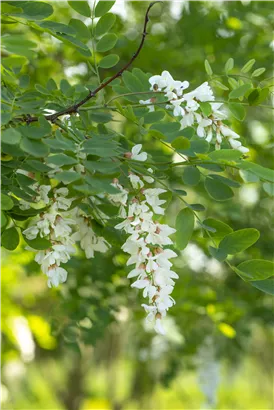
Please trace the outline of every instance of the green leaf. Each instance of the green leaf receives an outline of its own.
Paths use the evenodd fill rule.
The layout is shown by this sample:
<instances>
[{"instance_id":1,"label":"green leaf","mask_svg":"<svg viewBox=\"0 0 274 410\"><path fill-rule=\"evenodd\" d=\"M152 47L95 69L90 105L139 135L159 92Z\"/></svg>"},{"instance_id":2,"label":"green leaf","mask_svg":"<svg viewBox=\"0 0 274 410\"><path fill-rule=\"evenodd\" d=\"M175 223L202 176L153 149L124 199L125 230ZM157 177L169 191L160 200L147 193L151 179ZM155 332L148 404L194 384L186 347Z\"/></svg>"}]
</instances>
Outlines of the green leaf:
<instances>
[{"instance_id":1,"label":"green leaf","mask_svg":"<svg viewBox=\"0 0 274 410\"><path fill-rule=\"evenodd\" d=\"M185 208L181 210L177 216L176 221L176 242L178 249L183 250L187 245L192 235L194 227L194 215L193 211L189 208Z\"/></svg>"},{"instance_id":2,"label":"green leaf","mask_svg":"<svg viewBox=\"0 0 274 410\"><path fill-rule=\"evenodd\" d=\"M165 114L165 112L161 111L153 111L155 112L150 112L145 115L144 116L144 124L151 124L159 121L164 118Z\"/></svg>"},{"instance_id":3,"label":"green leaf","mask_svg":"<svg viewBox=\"0 0 274 410\"><path fill-rule=\"evenodd\" d=\"M95 8L95 17L100 17L107 13L112 7L114 5L115 1L102 1L102 0L98 2Z\"/></svg>"},{"instance_id":4,"label":"green leaf","mask_svg":"<svg viewBox=\"0 0 274 410\"><path fill-rule=\"evenodd\" d=\"M101 38L97 44L96 48L98 52L105 52L113 48L115 45L117 41L117 36L113 33L110 33L106 34Z\"/></svg>"},{"instance_id":5,"label":"green leaf","mask_svg":"<svg viewBox=\"0 0 274 410\"><path fill-rule=\"evenodd\" d=\"M246 171L241 169L239 172L239 174L243 180L244 182L248 183L252 183L260 181L260 178L251 172L250 171Z\"/></svg>"},{"instance_id":6,"label":"green leaf","mask_svg":"<svg viewBox=\"0 0 274 410\"><path fill-rule=\"evenodd\" d=\"M19 131L14 128L9 128L3 131L2 132L1 137L1 141L4 143L11 145L17 144L19 143L21 139L21 135Z\"/></svg>"},{"instance_id":7,"label":"green leaf","mask_svg":"<svg viewBox=\"0 0 274 410\"><path fill-rule=\"evenodd\" d=\"M225 236L232 232L233 232L233 230L230 226L223 222L219 220L212 218L208 218L203 221L203 224L215 229L215 232L212 233L211 236L218 240L223 238ZM204 234L204 237L206 237L206 234Z\"/></svg>"},{"instance_id":8,"label":"green leaf","mask_svg":"<svg viewBox=\"0 0 274 410\"><path fill-rule=\"evenodd\" d=\"M252 59L250 60L245 64L241 70L241 72L246 73L250 71L255 63L255 59Z\"/></svg>"},{"instance_id":9,"label":"green leaf","mask_svg":"<svg viewBox=\"0 0 274 410\"><path fill-rule=\"evenodd\" d=\"M183 137L178 137L173 140L175 141L172 141L171 146L177 150L177 149L184 150L188 150L186 149L190 148L190 142L187 138Z\"/></svg>"},{"instance_id":10,"label":"green leaf","mask_svg":"<svg viewBox=\"0 0 274 410\"><path fill-rule=\"evenodd\" d=\"M63 33L73 35L77 34L76 33L76 31L71 27L65 24L60 23L53 21L48 20L37 24L42 28L43 28L47 29L56 33Z\"/></svg>"},{"instance_id":11,"label":"green leaf","mask_svg":"<svg viewBox=\"0 0 274 410\"><path fill-rule=\"evenodd\" d=\"M210 147L208 142L203 139L198 139L200 140L196 140L190 141L190 148L185 150L181 150L180 152L188 156L196 156L196 154L203 154L208 152Z\"/></svg>"},{"instance_id":12,"label":"green leaf","mask_svg":"<svg viewBox=\"0 0 274 410\"><path fill-rule=\"evenodd\" d=\"M27 239L25 235L23 234L24 239L27 244L32 248L38 250L43 250L51 248L52 244L48 239L44 238L38 237L33 240L31 240Z\"/></svg>"},{"instance_id":13,"label":"green leaf","mask_svg":"<svg viewBox=\"0 0 274 410\"><path fill-rule=\"evenodd\" d=\"M259 239L260 235L259 231L253 228L247 228L239 230L233 232L224 237L220 243L219 248L224 250L228 254L235 254L241 252L245 250L254 244Z\"/></svg>"},{"instance_id":14,"label":"green leaf","mask_svg":"<svg viewBox=\"0 0 274 410\"><path fill-rule=\"evenodd\" d=\"M238 103L230 103L229 102L228 107L230 111L234 117L235 118L240 121L243 121L245 117L246 113L245 109L243 105Z\"/></svg>"},{"instance_id":15,"label":"green leaf","mask_svg":"<svg viewBox=\"0 0 274 410\"><path fill-rule=\"evenodd\" d=\"M13 208L14 204L14 203L11 197L9 197L9 196L2 193L1 194L1 209L4 210L9 210Z\"/></svg>"},{"instance_id":16,"label":"green leaf","mask_svg":"<svg viewBox=\"0 0 274 410\"><path fill-rule=\"evenodd\" d=\"M80 14L86 17L91 17L91 12L90 7L88 3L88 1L68 1L69 6L74 10Z\"/></svg>"},{"instance_id":17,"label":"green leaf","mask_svg":"<svg viewBox=\"0 0 274 410\"><path fill-rule=\"evenodd\" d=\"M18 129L22 134L25 137L36 140L39 140L44 137L50 134L51 132L51 127L49 123L42 117L41 116L38 123L31 124L26 126L20 126Z\"/></svg>"},{"instance_id":18,"label":"green leaf","mask_svg":"<svg viewBox=\"0 0 274 410\"><path fill-rule=\"evenodd\" d=\"M89 57L92 55L88 47L82 42L79 39L64 33L57 36L56 34L56 36L57 38L67 44L70 45L76 46L79 52L80 52L87 57Z\"/></svg>"},{"instance_id":19,"label":"green leaf","mask_svg":"<svg viewBox=\"0 0 274 410\"><path fill-rule=\"evenodd\" d=\"M188 204L188 207L192 209L194 211L201 212L205 211L206 208L201 204Z\"/></svg>"},{"instance_id":20,"label":"green leaf","mask_svg":"<svg viewBox=\"0 0 274 410\"><path fill-rule=\"evenodd\" d=\"M266 70L265 68L259 68L257 69L253 72L251 76L253 77L257 77L264 73Z\"/></svg>"},{"instance_id":21,"label":"green leaf","mask_svg":"<svg viewBox=\"0 0 274 410\"><path fill-rule=\"evenodd\" d=\"M210 65L210 64L207 59L206 59L204 63L206 72L210 77L213 73L212 69Z\"/></svg>"},{"instance_id":22,"label":"green leaf","mask_svg":"<svg viewBox=\"0 0 274 410\"><path fill-rule=\"evenodd\" d=\"M204 116L208 117L212 112L212 108L210 103L206 102L200 102L199 104L202 112L204 115Z\"/></svg>"},{"instance_id":23,"label":"green leaf","mask_svg":"<svg viewBox=\"0 0 274 410\"><path fill-rule=\"evenodd\" d=\"M225 260L227 258L227 254L224 250L217 248L211 247L213 246L209 246L209 251L211 255L212 256L216 259L221 262Z\"/></svg>"},{"instance_id":24,"label":"green leaf","mask_svg":"<svg viewBox=\"0 0 274 410\"><path fill-rule=\"evenodd\" d=\"M176 122L160 122L162 123L157 123L152 125L150 129L152 130L156 130L160 132L164 135L169 137L170 136L177 131L181 130L180 129L180 123ZM174 138L172 136L171 142Z\"/></svg>"},{"instance_id":25,"label":"green leaf","mask_svg":"<svg viewBox=\"0 0 274 410\"><path fill-rule=\"evenodd\" d=\"M209 178L211 177L206 177L204 184L206 190L209 195L209 196L218 201L225 201L230 199L235 195L230 187L215 179Z\"/></svg>"},{"instance_id":26,"label":"green leaf","mask_svg":"<svg viewBox=\"0 0 274 410\"><path fill-rule=\"evenodd\" d=\"M225 73L228 74L230 70L231 71L233 69L234 65L234 60L233 58L229 58L226 63L225 66Z\"/></svg>"},{"instance_id":27,"label":"green leaf","mask_svg":"<svg viewBox=\"0 0 274 410\"><path fill-rule=\"evenodd\" d=\"M106 56L99 62L98 66L102 68L110 68L114 66L118 63L119 59L120 59L118 55L114 54L109 54L111 55Z\"/></svg>"},{"instance_id":28,"label":"green leaf","mask_svg":"<svg viewBox=\"0 0 274 410\"><path fill-rule=\"evenodd\" d=\"M57 90L57 86L55 82L52 78L50 78L47 83L46 88L51 92Z\"/></svg>"},{"instance_id":29,"label":"green leaf","mask_svg":"<svg viewBox=\"0 0 274 410\"><path fill-rule=\"evenodd\" d=\"M105 15L101 17L96 26L95 31L96 36L101 36L109 31L114 24L116 20L116 16L114 14L108 13L110 14L105 14Z\"/></svg>"},{"instance_id":30,"label":"green leaf","mask_svg":"<svg viewBox=\"0 0 274 410\"><path fill-rule=\"evenodd\" d=\"M251 84L249 83L245 84L244 84L237 88L231 91L229 95L229 98L239 98L244 96L247 91L251 88Z\"/></svg>"},{"instance_id":31,"label":"green leaf","mask_svg":"<svg viewBox=\"0 0 274 410\"><path fill-rule=\"evenodd\" d=\"M92 191L94 194L105 193L114 194L119 193L119 190L111 185L111 180L105 180L97 178L93 176L92 177L88 176L86 177L86 181L92 190Z\"/></svg>"},{"instance_id":32,"label":"green leaf","mask_svg":"<svg viewBox=\"0 0 274 410\"><path fill-rule=\"evenodd\" d=\"M24 137L21 141L20 148L25 152L35 157L44 157L48 155L49 151L48 147L41 141L37 141L33 139L30 139L26 137Z\"/></svg>"},{"instance_id":33,"label":"green leaf","mask_svg":"<svg viewBox=\"0 0 274 410\"><path fill-rule=\"evenodd\" d=\"M69 23L69 27L81 38L84 40L89 40L91 37L91 33L87 26L81 21L82 20L72 18Z\"/></svg>"},{"instance_id":34,"label":"green leaf","mask_svg":"<svg viewBox=\"0 0 274 410\"><path fill-rule=\"evenodd\" d=\"M269 279L258 281L250 281L249 283L256 288L268 294L273 295L274 295L274 278L269 278Z\"/></svg>"},{"instance_id":35,"label":"green leaf","mask_svg":"<svg viewBox=\"0 0 274 410\"><path fill-rule=\"evenodd\" d=\"M242 153L239 151L231 149L220 149L222 150L217 150L213 151L207 155L213 160L222 161L234 161L239 159L242 157Z\"/></svg>"},{"instance_id":36,"label":"green leaf","mask_svg":"<svg viewBox=\"0 0 274 410\"><path fill-rule=\"evenodd\" d=\"M20 68L24 65L28 63L28 59L24 56L12 55L13 56L6 57L2 59L2 65L9 69L12 68L16 68L20 67Z\"/></svg>"},{"instance_id":37,"label":"green leaf","mask_svg":"<svg viewBox=\"0 0 274 410\"><path fill-rule=\"evenodd\" d=\"M97 171L103 173L113 173L115 169L116 169L120 166L120 162L116 162L110 161L112 162L106 161L85 161L84 164L87 169L91 172Z\"/></svg>"},{"instance_id":38,"label":"green leaf","mask_svg":"<svg viewBox=\"0 0 274 410\"><path fill-rule=\"evenodd\" d=\"M56 165L60 167L64 165L72 165L78 163L77 159L74 158L70 156L63 154L55 154L57 155L52 155L46 158L47 165L48 164L52 164Z\"/></svg>"},{"instance_id":39,"label":"green leaf","mask_svg":"<svg viewBox=\"0 0 274 410\"><path fill-rule=\"evenodd\" d=\"M44 172L48 172L53 169L49 167L42 162L41 162L37 160L29 160L25 162L27 163L26 164L33 168L35 171Z\"/></svg>"},{"instance_id":40,"label":"green leaf","mask_svg":"<svg viewBox=\"0 0 274 410\"><path fill-rule=\"evenodd\" d=\"M241 276L245 279L249 281L258 280L263 280L268 278L272 276L274 276L274 265L272 261L257 259L253 259L255 260L251 260L245 261L238 265L237 268L241 273Z\"/></svg>"},{"instance_id":41,"label":"green leaf","mask_svg":"<svg viewBox=\"0 0 274 410\"><path fill-rule=\"evenodd\" d=\"M234 89L238 88L239 84L238 83L233 77L229 77L228 80L228 82L232 89Z\"/></svg>"},{"instance_id":42,"label":"green leaf","mask_svg":"<svg viewBox=\"0 0 274 410\"><path fill-rule=\"evenodd\" d=\"M262 89L255 89L249 94L248 99L249 104L253 106L254 105L258 105L262 102L268 97L269 93L269 88L266 87Z\"/></svg>"},{"instance_id":43,"label":"green leaf","mask_svg":"<svg viewBox=\"0 0 274 410\"><path fill-rule=\"evenodd\" d=\"M91 120L92 121L102 124L106 123L110 121L112 121L113 116L109 113L102 112L96 111L89 113L89 117Z\"/></svg>"},{"instance_id":44,"label":"green leaf","mask_svg":"<svg viewBox=\"0 0 274 410\"><path fill-rule=\"evenodd\" d=\"M200 172L197 168L197 167L192 166L188 166L184 168L183 178L183 182L188 185L194 186L198 184L200 180Z\"/></svg>"},{"instance_id":45,"label":"green leaf","mask_svg":"<svg viewBox=\"0 0 274 410\"><path fill-rule=\"evenodd\" d=\"M219 81L218 80L214 80L213 82L212 80L212 84L218 88L227 91L225 90L229 90L229 88Z\"/></svg>"},{"instance_id":46,"label":"green leaf","mask_svg":"<svg viewBox=\"0 0 274 410\"><path fill-rule=\"evenodd\" d=\"M93 138L88 140L83 143L83 151L88 154L96 155L102 157L107 157L116 156L117 154L117 145L115 141L108 139L104 139L101 137L102 138L98 139Z\"/></svg>"},{"instance_id":47,"label":"green leaf","mask_svg":"<svg viewBox=\"0 0 274 410\"><path fill-rule=\"evenodd\" d=\"M10 15L15 16L17 16L21 18L25 18L29 20L42 20L48 17L52 14L53 14L53 8L50 4L39 1L21 1L20 3L20 7L23 11L23 14L20 9L17 9L21 11L11 13Z\"/></svg>"},{"instance_id":48,"label":"green leaf","mask_svg":"<svg viewBox=\"0 0 274 410\"><path fill-rule=\"evenodd\" d=\"M1 210L1 229L5 227L6 226L8 222L8 218L6 214L6 213Z\"/></svg>"},{"instance_id":49,"label":"green leaf","mask_svg":"<svg viewBox=\"0 0 274 410\"><path fill-rule=\"evenodd\" d=\"M69 184L75 181L80 179L82 177L81 174L78 173L73 171L65 171L58 173L55 175L55 179L59 181L64 183L65 184Z\"/></svg>"},{"instance_id":50,"label":"green leaf","mask_svg":"<svg viewBox=\"0 0 274 410\"><path fill-rule=\"evenodd\" d=\"M274 183L273 183L265 182L267 183L263 183L263 188L266 193L271 197L274 197Z\"/></svg>"},{"instance_id":51,"label":"green leaf","mask_svg":"<svg viewBox=\"0 0 274 410\"><path fill-rule=\"evenodd\" d=\"M35 89L40 93L44 95L50 95L50 93L46 88L39 84L35 84Z\"/></svg>"},{"instance_id":52,"label":"green leaf","mask_svg":"<svg viewBox=\"0 0 274 410\"><path fill-rule=\"evenodd\" d=\"M265 180L269 182L274 182L274 170L260 166L260 165L250 162L246 161L242 161L236 164L240 168L244 170L246 170L254 174L260 178L260 179Z\"/></svg>"},{"instance_id":53,"label":"green leaf","mask_svg":"<svg viewBox=\"0 0 274 410\"><path fill-rule=\"evenodd\" d=\"M136 92L141 91L143 90L143 86L140 80L134 75L128 71L125 71L122 76L123 81L127 88L132 92Z\"/></svg>"},{"instance_id":54,"label":"green leaf","mask_svg":"<svg viewBox=\"0 0 274 410\"><path fill-rule=\"evenodd\" d=\"M213 174L209 174L208 176L214 179L218 180L227 185L231 187L239 188L241 186L238 182L225 177L220 175Z\"/></svg>"},{"instance_id":55,"label":"green leaf","mask_svg":"<svg viewBox=\"0 0 274 410\"><path fill-rule=\"evenodd\" d=\"M4 231L1 236L1 245L5 248L11 251L16 249L20 241L18 232L15 226Z\"/></svg>"}]
</instances>

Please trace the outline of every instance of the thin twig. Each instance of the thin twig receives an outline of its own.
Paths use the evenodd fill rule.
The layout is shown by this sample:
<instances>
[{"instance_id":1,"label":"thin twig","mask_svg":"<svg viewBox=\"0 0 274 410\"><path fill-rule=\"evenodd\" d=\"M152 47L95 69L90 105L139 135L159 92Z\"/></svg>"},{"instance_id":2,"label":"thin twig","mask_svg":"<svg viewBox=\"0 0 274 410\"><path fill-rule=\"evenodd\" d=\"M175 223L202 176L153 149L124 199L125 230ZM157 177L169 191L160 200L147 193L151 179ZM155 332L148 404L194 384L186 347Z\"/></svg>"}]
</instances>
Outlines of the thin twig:
<instances>
[{"instance_id":1,"label":"thin twig","mask_svg":"<svg viewBox=\"0 0 274 410\"><path fill-rule=\"evenodd\" d=\"M161 3L161 1L153 1L148 7L145 16L143 32L141 41L137 50L132 56L129 62L119 71L109 79L104 82L93 91L90 91L87 96L77 103L56 113L49 115L45 115L45 119L53 123L61 116L68 114L76 113L81 106L91 99L96 96L96 94L117 78L121 76L123 72L127 70L128 68L134 61L138 56L141 51L144 44L147 33L146 28L147 30L147 25L149 21L149 13L151 8L157 3ZM29 116L26 118L22 118L22 121L29 123L38 121L38 117L33 117Z\"/></svg>"}]
</instances>

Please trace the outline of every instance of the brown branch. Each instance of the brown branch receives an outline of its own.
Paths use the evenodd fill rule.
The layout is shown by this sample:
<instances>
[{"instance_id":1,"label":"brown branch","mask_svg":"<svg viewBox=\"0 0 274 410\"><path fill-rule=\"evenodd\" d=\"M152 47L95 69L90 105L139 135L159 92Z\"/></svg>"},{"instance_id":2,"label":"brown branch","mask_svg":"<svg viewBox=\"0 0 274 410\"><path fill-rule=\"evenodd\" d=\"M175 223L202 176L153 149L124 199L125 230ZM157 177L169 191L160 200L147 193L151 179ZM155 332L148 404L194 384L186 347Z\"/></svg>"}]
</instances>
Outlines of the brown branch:
<instances>
[{"instance_id":1,"label":"brown branch","mask_svg":"<svg viewBox=\"0 0 274 410\"><path fill-rule=\"evenodd\" d=\"M146 29L149 21L149 13L151 8L157 3L161 3L163 1L153 1L148 7L145 16L144 26L142 34L142 38L139 46L136 52L132 56L129 62L118 72L109 79L103 83L93 91L90 91L88 95L83 99L77 103L56 113L49 115L45 115L45 119L53 123L61 116L66 114L70 114L78 112L78 108L85 104L88 101L94 97L100 91L117 78L121 76L124 71L128 69L128 68L138 56L144 44L147 33ZM27 117L21 120L29 124L30 123L38 121L38 117L32 117L28 115Z\"/></svg>"}]
</instances>

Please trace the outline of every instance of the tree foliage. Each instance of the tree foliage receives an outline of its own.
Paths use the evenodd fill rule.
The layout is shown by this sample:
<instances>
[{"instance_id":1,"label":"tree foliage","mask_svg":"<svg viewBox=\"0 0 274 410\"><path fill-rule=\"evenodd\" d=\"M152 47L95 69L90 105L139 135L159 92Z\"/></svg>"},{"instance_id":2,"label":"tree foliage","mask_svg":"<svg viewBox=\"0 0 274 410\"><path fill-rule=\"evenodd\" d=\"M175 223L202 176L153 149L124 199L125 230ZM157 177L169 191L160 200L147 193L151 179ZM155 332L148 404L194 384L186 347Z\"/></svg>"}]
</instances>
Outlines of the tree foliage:
<instances>
[{"instance_id":1,"label":"tree foliage","mask_svg":"<svg viewBox=\"0 0 274 410\"><path fill-rule=\"evenodd\" d=\"M131 314L140 330L143 316L134 290L129 288L127 257L121 249L131 231L116 228L129 214L122 214L134 200L147 204L153 214L153 223L177 228L166 248L176 253L175 269L179 276L172 295L176 303L168 312L185 334L185 345L176 344L176 353L191 357L205 337L217 331L217 340L221 340L218 355L222 355L228 346L222 340L236 337L242 350L248 318L258 317L268 323L269 308L260 308L260 302L273 294L273 270L269 220L274 181L271 166L270 141L255 134L271 127L271 89L268 36L250 17L251 12L266 20L268 11L267 4L227 4L221 21L222 6L203 5L206 11L202 30L192 30L202 14L196 2L189 4L190 12L172 23L168 4L129 3L136 22L136 30L111 11L115 1L101 1L92 5L86 1L56 2L4 1L2 5L2 179L1 214L2 246L16 255L22 247L34 252L36 261L47 275L50 287L63 282L62 289L45 291L36 300L38 310L51 300L41 318L50 323L53 339L78 351L81 345L95 345L112 322L119 322L120 307L132 305ZM210 269L200 277L190 270L192 265L182 270L182 262L193 245L196 251L202 250L207 260L214 261L221 273L217 281ZM175 356L170 352L169 364L162 376L164 384L176 374ZM157 211L157 203L146 195L149 189L158 189L164 211ZM39 265L31 261L24 264L32 282L39 274ZM80 243L73 257L72 250L60 248L63 244L61 237ZM248 206L249 188L260 195L256 207ZM146 342L147 333L141 332L135 342L139 346ZM192 110L193 121L183 119L191 113L189 101L199 107ZM143 288L149 275L141 278L135 287ZM204 98L202 94L212 89L216 97ZM45 215L55 215L49 225L45 226ZM161 86L161 80L173 86L168 90ZM44 260L50 256L54 259L46 268ZM248 52L237 46L240 41L248 47ZM57 235L55 229L63 220L64 224ZM194 99L182 99L195 91ZM153 292L150 303L158 305ZM163 73L165 69L172 74L172 80ZM218 112L221 102L225 117ZM178 90L173 79L181 81ZM28 311L22 300L22 312ZM126 190L127 202L121 196Z\"/></svg>"}]
</instances>

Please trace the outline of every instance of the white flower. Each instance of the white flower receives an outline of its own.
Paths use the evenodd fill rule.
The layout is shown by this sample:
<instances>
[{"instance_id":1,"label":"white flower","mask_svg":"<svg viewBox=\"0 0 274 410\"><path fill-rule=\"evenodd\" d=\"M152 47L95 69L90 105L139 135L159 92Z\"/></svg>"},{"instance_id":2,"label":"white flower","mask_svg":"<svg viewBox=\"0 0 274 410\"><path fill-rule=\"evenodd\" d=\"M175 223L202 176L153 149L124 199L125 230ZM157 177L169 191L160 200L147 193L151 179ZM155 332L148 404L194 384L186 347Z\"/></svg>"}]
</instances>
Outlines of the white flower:
<instances>
[{"instance_id":1,"label":"white flower","mask_svg":"<svg viewBox=\"0 0 274 410\"><path fill-rule=\"evenodd\" d=\"M162 322L160 318L156 319L156 320L154 328L156 332L162 335L165 335L165 331L162 325Z\"/></svg>"},{"instance_id":2,"label":"white flower","mask_svg":"<svg viewBox=\"0 0 274 410\"><path fill-rule=\"evenodd\" d=\"M164 209L159 206L163 204L167 201L163 200L160 200L158 196L159 195L166 192L167 191L160 188L152 188L150 189L146 189L144 192L144 194L146 198L146 202L152 207L153 211L157 214L164 214Z\"/></svg>"},{"instance_id":3,"label":"white flower","mask_svg":"<svg viewBox=\"0 0 274 410\"><path fill-rule=\"evenodd\" d=\"M154 104L153 106L152 104L152 100L150 99L146 100L139 100L139 103L144 105L148 105L149 112L154 112L155 110Z\"/></svg>"},{"instance_id":4,"label":"white flower","mask_svg":"<svg viewBox=\"0 0 274 410\"><path fill-rule=\"evenodd\" d=\"M149 81L151 85L151 90L158 91L164 90L167 93L173 92L175 91L178 96L182 96L183 90L189 87L189 83L186 81L183 82L174 80L168 71L163 71L161 75L157 75L153 76L149 79Z\"/></svg>"},{"instance_id":5,"label":"white flower","mask_svg":"<svg viewBox=\"0 0 274 410\"><path fill-rule=\"evenodd\" d=\"M199 105L198 102L192 99L188 99L185 108L185 113L183 117L180 122L181 124L181 129L191 126L194 124L195 120L201 118L197 115L196 111L199 109Z\"/></svg>"},{"instance_id":6,"label":"white flower","mask_svg":"<svg viewBox=\"0 0 274 410\"><path fill-rule=\"evenodd\" d=\"M131 154L131 159L138 161L142 161L142 162L147 160L147 153L145 152L140 153L140 152L142 148L142 144L138 144L134 146L131 151L132 155Z\"/></svg>"},{"instance_id":7,"label":"white flower","mask_svg":"<svg viewBox=\"0 0 274 410\"><path fill-rule=\"evenodd\" d=\"M39 232L39 230L36 225L32 226L23 231L23 233L26 237L28 240L32 240L36 238Z\"/></svg>"},{"instance_id":8,"label":"white flower","mask_svg":"<svg viewBox=\"0 0 274 410\"><path fill-rule=\"evenodd\" d=\"M181 104L184 100L184 98L181 99L173 100L170 102L174 107L173 114L175 116L183 116L185 113L185 111L183 107L181 107Z\"/></svg>"},{"instance_id":9,"label":"white flower","mask_svg":"<svg viewBox=\"0 0 274 410\"><path fill-rule=\"evenodd\" d=\"M153 178L149 176L143 176L143 180L148 183L152 183L154 182L154 178ZM153 173L153 170L150 168L149 167L147 171L151 173Z\"/></svg>"},{"instance_id":10,"label":"white flower","mask_svg":"<svg viewBox=\"0 0 274 410\"><path fill-rule=\"evenodd\" d=\"M80 246L84 251L87 259L94 258L94 252L99 252L104 253L108 250L109 246L108 242L102 237L98 237L93 230L88 221L83 218L78 218L78 225L79 231L73 234L72 236L75 241L80 241Z\"/></svg>"},{"instance_id":11,"label":"white flower","mask_svg":"<svg viewBox=\"0 0 274 410\"><path fill-rule=\"evenodd\" d=\"M67 188L60 188L56 190L55 191L54 195L56 206L61 209L66 210L70 207L73 200L73 198L65 198L68 194L69 192Z\"/></svg>"},{"instance_id":12,"label":"white flower","mask_svg":"<svg viewBox=\"0 0 274 410\"><path fill-rule=\"evenodd\" d=\"M72 219L63 217L61 215L57 215L53 227L55 238L62 237L60 238L65 237L70 235L72 231L72 229L70 225L72 225L76 224L76 221Z\"/></svg>"},{"instance_id":13,"label":"white flower","mask_svg":"<svg viewBox=\"0 0 274 410\"><path fill-rule=\"evenodd\" d=\"M241 138L240 137L240 135L239 135L228 127L224 125L221 125L220 127L220 131L223 136L228 137L235 139Z\"/></svg>"},{"instance_id":14,"label":"white flower","mask_svg":"<svg viewBox=\"0 0 274 410\"><path fill-rule=\"evenodd\" d=\"M241 137L240 136L228 127L224 125L221 125L220 128L220 132L221 132L223 136L228 137L228 141L232 148L235 149L239 150L240 152L245 153L249 152L249 149L243 146L242 145L240 141L237 140Z\"/></svg>"},{"instance_id":15,"label":"white flower","mask_svg":"<svg viewBox=\"0 0 274 410\"><path fill-rule=\"evenodd\" d=\"M214 98L213 92L211 88L208 84L208 82L205 82L191 92L186 94L184 94L184 98L187 100L193 99L194 98L201 102L214 101L215 97Z\"/></svg>"},{"instance_id":16,"label":"white flower","mask_svg":"<svg viewBox=\"0 0 274 410\"><path fill-rule=\"evenodd\" d=\"M29 203L26 201L22 199L21 198L18 205L21 210L26 210L31 208Z\"/></svg>"},{"instance_id":17,"label":"white flower","mask_svg":"<svg viewBox=\"0 0 274 410\"><path fill-rule=\"evenodd\" d=\"M206 136L205 128L211 125L212 124L212 120L204 118L203 117L199 123L197 130L197 135L202 138Z\"/></svg>"},{"instance_id":18,"label":"white flower","mask_svg":"<svg viewBox=\"0 0 274 410\"><path fill-rule=\"evenodd\" d=\"M214 115L214 119L219 120L226 119L227 117L226 113L223 111L219 110L223 104L224 103L210 103L212 110L212 114Z\"/></svg>"},{"instance_id":19,"label":"white flower","mask_svg":"<svg viewBox=\"0 0 274 410\"><path fill-rule=\"evenodd\" d=\"M55 267L50 267L46 273L48 277L48 287L52 287L53 286L57 287L60 283L64 283L67 279L67 272L64 268L57 266L53 266Z\"/></svg>"},{"instance_id":20,"label":"white flower","mask_svg":"<svg viewBox=\"0 0 274 410\"><path fill-rule=\"evenodd\" d=\"M48 196L49 191L51 190L51 186L47 185L42 185L38 188L38 192L40 196L40 199L46 204L47 204L51 201L50 200Z\"/></svg>"},{"instance_id":21,"label":"white flower","mask_svg":"<svg viewBox=\"0 0 274 410\"><path fill-rule=\"evenodd\" d=\"M127 204L128 196L128 191L123 188L118 182L113 182L111 185L121 191L119 192L121 193L113 194L109 194L108 197L110 200L116 204L121 204L124 206L128 205Z\"/></svg>"},{"instance_id":22,"label":"white flower","mask_svg":"<svg viewBox=\"0 0 274 410\"><path fill-rule=\"evenodd\" d=\"M129 174L129 178L132 185L134 189L142 188L144 185L143 181L140 178L140 177L134 174Z\"/></svg>"},{"instance_id":23,"label":"white flower","mask_svg":"<svg viewBox=\"0 0 274 410\"><path fill-rule=\"evenodd\" d=\"M250 151L249 150L247 147L241 146L237 148L238 150L244 154Z\"/></svg>"}]
</instances>

